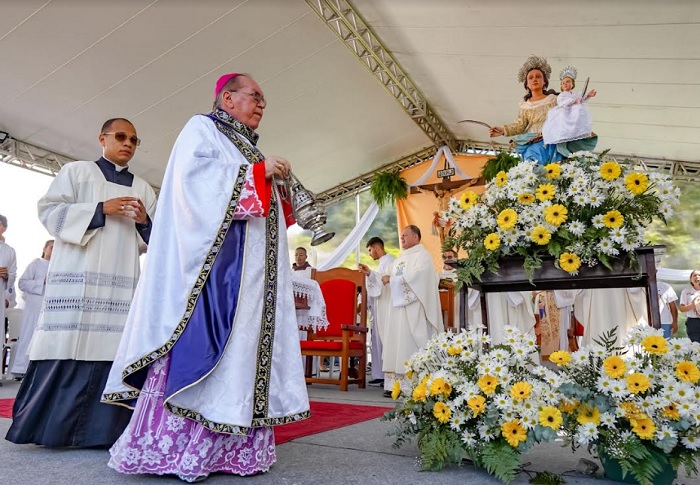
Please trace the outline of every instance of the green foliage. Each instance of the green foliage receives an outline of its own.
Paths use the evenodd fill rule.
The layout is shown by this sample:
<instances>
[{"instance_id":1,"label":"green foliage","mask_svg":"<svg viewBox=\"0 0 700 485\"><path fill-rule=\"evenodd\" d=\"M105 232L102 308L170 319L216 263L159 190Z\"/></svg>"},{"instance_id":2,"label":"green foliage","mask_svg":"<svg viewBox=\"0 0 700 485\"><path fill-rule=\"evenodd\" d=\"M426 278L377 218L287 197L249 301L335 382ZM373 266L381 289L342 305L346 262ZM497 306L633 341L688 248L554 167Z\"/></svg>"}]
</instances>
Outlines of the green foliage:
<instances>
[{"instance_id":1,"label":"green foliage","mask_svg":"<svg viewBox=\"0 0 700 485\"><path fill-rule=\"evenodd\" d=\"M488 443L484 446L480 458L481 464L489 473L494 475L505 483L509 483L513 481L520 466L520 455L519 451L500 439Z\"/></svg>"},{"instance_id":2,"label":"green foliage","mask_svg":"<svg viewBox=\"0 0 700 485\"><path fill-rule=\"evenodd\" d=\"M665 456L657 452L653 452L638 439L624 440L623 451L617 456L608 458L614 458L621 467L623 474L623 480L629 473L638 481L640 485L654 485L654 478L662 471L664 463Z\"/></svg>"},{"instance_id":3,"label":"green foliage","mask_svg":"<svg viewBox=\"0 0 700 485\"><path fill-rule=\"evenodd\" d=\"M549 472L538 472L534 477L529 480L529 483L533 484L542 485L563 485L567 482L565 480L562 476Z\"/></svg>"},{"instance_id":4,"label":"green foliage","mask_svg":"<svg viewBox=\"0 0 700 485\"><path fill-rule=\"evenodd\" d=\"M506 172L511 168L518 164L521 160L518 158L506 152L500 152L496 157L488 160L482 168L481 177L488 181L492 180L501 170Z\"/></svg>"},{"instance_id":5,"label":"green foliage","mask_svg":"<svg viewBox=\"0 0 700 485\"><path fill-rule=\"evenodd\" d=\"M460 463L464 455L460 440L455 433L452 433L440 426L424 428L419 435L418 444L421 453L422 469L426 471L438 471L451 464L456 464Z\"/></svg>"},{"instance_id":6,"label":"green foliage","mask_svg":"<svg viewBox=\"0 0 700 485\"><path fill-rule=\"evenodd\" d=\"M408 187L406 181L402 178L398 172L381 172L374 175L370 187L370 193L380 208L392 204L398 199L405 199L408 194Z\"/></svg>"}]
</instances>

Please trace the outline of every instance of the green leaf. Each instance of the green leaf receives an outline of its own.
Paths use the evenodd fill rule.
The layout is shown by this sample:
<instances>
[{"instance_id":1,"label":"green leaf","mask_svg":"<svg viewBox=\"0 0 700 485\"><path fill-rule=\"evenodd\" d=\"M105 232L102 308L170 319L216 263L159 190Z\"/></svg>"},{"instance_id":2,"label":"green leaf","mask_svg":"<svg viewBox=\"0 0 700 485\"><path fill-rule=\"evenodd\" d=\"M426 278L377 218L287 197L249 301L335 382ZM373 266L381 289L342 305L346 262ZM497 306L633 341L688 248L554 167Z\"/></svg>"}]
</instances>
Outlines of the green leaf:
<instances>
[{"instance_id":1,"label":"green leaf","mask_svg":"<svg viewBox=\"0 0 700 485\"><path fill-rule=\"evenodd\" d=\"M538 472L534 477L529 480L529 483L533 484L544 485L563 485L567 482L565 480L562 476L549 472Z\"/></svg>"},{"instance_id":2,"label":"green leaf","mask_svg":"<svg viewBox=\"0 0 700 485\"><path fill-rule=\"evenodd\" d=\"M374 175L370 187L370 193L380 208L392 204L398 199L403 199L407 198L408 192L408 186L404 178L402 178L398 172L381 172Z\"/></svg>"},{"instance_id":3,"label":"green leaf","mask_svg":"<svg viewBox=\"0 0 700 485\"><path fill-rule=\"evenodd\" d=\"M520 465L520 453L517 448L513 448L509 444L502 440L498 440L489 443L484 446L481 458L482 463L487 472L494 475L505 483L509 483L513 481Z\"/></svg>"}]
</instances>

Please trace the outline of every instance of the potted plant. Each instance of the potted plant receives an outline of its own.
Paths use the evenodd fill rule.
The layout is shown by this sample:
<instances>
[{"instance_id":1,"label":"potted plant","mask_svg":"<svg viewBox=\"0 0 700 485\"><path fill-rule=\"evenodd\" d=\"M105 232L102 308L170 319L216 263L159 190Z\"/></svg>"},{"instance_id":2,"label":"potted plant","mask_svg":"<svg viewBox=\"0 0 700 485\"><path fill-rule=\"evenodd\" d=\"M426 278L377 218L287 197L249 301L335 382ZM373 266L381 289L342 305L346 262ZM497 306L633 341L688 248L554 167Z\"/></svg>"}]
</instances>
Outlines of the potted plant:
<instances>
[{"instance_id":1,"label":"potted plant","mask_svg":"<svg viewBox=\"0 0 700 485\"><path fill-rule=\"evenodd\" d=\"M381 172L374 175L370 187L370 193L380 208L393 203L398 199L406 199L408 192L408 187L404 178L402 178L398 172Z\"/></svg>"},{"instance_id":2,"label":"potted plant","mask_svg":"<svg viewBox=\"0 0 700 485\"><path fill-rule=\"evenodd\" d=\"M505 151L499 153L496 157L489 159L484 165L480 177L487 181L491 181L499 172L506 172L521 162L521 159Z\"/></svg>"}]
</instances>

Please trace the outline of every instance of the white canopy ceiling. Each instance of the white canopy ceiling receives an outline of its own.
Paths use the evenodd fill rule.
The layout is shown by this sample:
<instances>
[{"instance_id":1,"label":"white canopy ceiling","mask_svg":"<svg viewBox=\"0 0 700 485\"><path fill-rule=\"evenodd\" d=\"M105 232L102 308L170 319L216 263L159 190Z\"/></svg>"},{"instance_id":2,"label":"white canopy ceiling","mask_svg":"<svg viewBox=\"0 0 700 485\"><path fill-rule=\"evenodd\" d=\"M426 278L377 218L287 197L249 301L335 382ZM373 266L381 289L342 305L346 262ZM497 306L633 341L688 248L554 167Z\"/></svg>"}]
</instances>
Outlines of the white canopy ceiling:
<instances>
[{"instance_id":1,"label":"white canopy ceiling","mask_svg":"<svg viewBox=\"0 0 700 485\"><path fill-rule=\"evenodd\" d=\"M180 0L105 2L82 0L27 0L3 2L0 8L0 129L17 139L80 159L94 159L100 154L96 136L103 121L118 115L132 119L143 142L132 164L133 170L159 186L168 156L179 130L192 114L210 110L215 80L224 72L250 72L261 85L269 102L260 130L262 152L289 157L297 176L312 190L321 191L414 152L432 143L406 112L303 0ZM526 57L534 53L548 58L555 72L572 63L600 94L590 104L600 149L610 147L615 153L697 162L700 140L700 3L693 0L655 1L483 1L353 0L353 4L458 139L488 141L485 128L455 122L468 117L493 124L513 121L522 91L515 74Z\"/></svg>"}]
</instances>

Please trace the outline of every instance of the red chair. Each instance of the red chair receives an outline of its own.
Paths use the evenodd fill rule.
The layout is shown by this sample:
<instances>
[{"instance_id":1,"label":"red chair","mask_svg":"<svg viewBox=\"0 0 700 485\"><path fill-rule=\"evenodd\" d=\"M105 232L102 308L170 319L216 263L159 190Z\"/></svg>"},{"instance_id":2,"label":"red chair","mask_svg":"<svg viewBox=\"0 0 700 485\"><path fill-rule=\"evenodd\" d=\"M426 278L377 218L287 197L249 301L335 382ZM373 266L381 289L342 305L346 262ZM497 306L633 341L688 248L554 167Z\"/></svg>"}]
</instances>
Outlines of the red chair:
<instances>
[{"instance_id":1,"label":"red chair","mask_svg":"<svg viewBox=\"0 0 700 485\"><path fill-rule=\"evenodd\" d=\"M364 276L357 271L345 268L336 268L326 271L312 271L312 278L318 282L325 301L329 328L317 332L309 331L307 340L301 341L301 354L306 357L306 383L318 383L339 385L341 391L347 391L349 384L356 384L361 388L365 388L367 359L366 344L367 297ZM328 357L332 362L336 356L340 358L340 379L321 378L320 371L316 378L311 375L312 359L317 356L321 358ZM350 357L359 357L359 368L350 370ZM356 372L357 377L350 377L351 370ZM360 302L358 305L358 295L360 295Z\"/></svg>"}]
</instances>

